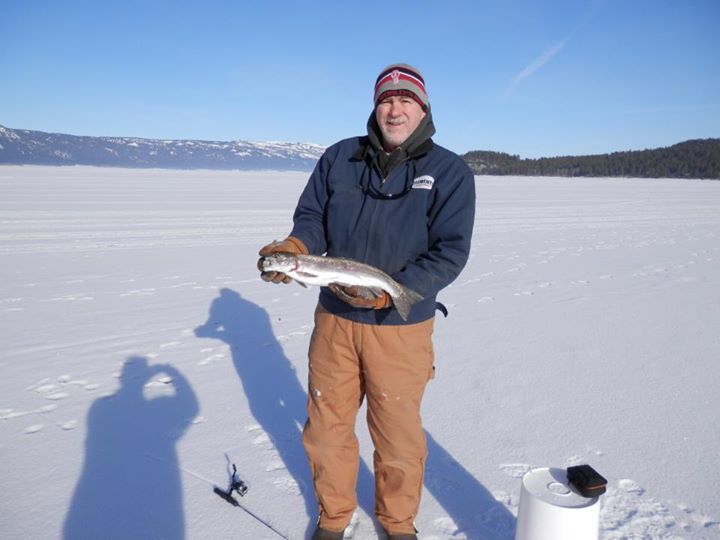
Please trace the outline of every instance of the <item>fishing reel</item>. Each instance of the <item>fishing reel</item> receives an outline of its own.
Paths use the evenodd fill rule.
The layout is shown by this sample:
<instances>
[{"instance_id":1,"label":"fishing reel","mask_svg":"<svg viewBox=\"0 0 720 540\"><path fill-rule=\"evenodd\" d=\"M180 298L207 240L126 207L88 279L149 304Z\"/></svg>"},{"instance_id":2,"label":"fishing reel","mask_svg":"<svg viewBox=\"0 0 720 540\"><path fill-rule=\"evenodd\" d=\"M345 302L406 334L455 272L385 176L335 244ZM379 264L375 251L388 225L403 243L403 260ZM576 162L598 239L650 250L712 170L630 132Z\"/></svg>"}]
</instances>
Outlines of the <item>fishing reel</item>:
<instances>
[{"instance_id":1,"label":"fishing reel","mask_svg":"<svg viewBox=\"0 0 720 540\"><path fill-rule=\"evenodd\" d=\"M232 463L233 471L228 488L224 491L218 487L214 486L214 492L226 501L234 506L240 506L233 496L233 492L237 492L240 497L243 497L249 489L246 483L239 478L237 474L237 470L235 464Z\"/></svg>"},{"instance_id":2,"label":"fishing reel","mask_svg":"<svg viewBox=\"0 0 720 540\"><path fill-rule=\"evenodd\" d=\"M233 491L237 491L238 495L242 497L246 494L249 488L237 475L237 470L235 464L233 464L233 472L230 485L228 489L228 493L232 493Z\"/></svg>"}]
</instances>

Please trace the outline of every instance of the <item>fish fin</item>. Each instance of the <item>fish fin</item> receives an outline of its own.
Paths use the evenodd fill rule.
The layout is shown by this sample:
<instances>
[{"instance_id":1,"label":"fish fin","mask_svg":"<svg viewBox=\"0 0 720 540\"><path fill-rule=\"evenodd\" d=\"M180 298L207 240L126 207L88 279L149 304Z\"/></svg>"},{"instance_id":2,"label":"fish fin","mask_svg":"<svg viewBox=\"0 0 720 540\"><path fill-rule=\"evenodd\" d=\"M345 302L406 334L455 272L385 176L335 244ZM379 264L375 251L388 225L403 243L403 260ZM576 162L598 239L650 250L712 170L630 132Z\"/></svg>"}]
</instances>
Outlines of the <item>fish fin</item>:
<instances>
[{"instance_id":1,"label":"fish fin","mask_svg":"<svg viewBox=\"0 0 720 540\"><path fill-rule=\"evenodd\" d=\"M393 304L401 317L406 322L413 305L423 299L423 297L414 291L406 287L402 286L401 294L393 299Z\"/></svg>"},{"instance_id":2,"label":"fish fin","mask_svg":"<svg viewBox=\"0 0 720 540\"><path fill-rule=\"evenodd\" d=\"M413 290L403 286L403 293L407 295L409 299L411 305L412 305L422 300L423 300L424 297L418 293Z\"/></svg>"},{"instance_id":3,"label":"fish fin","mask_svg":"<svg viewBox=\"0 0 720 540\"><path fill-rule=\"evenodd\" d=\"M301 271L297 271L294 273L298 276L309 278L315 278L318 276L315 274Z\"/></svg>"},{"instance_id":4,"label":"fish fin","mask_svg":"<svg viewBox=\"0 0 720 540\"><path fill-rule=\"evenodd\" d=\"M376 299L380 297L383 293L383 289L375 287L369 287L368 289Z\"/></svg>"},{"instance_id":5,"label":"fish fin","mask_svg":"<svg viewBox=\"0 0 720 540\"><path fill-rule=\"evenodd\" d=\"M307 288L307 285L304 283L295 279L294 281L299 285L303 287L303 288Z\"/></svg>"},{"instance_id":6,"label":"fish fin","mask_svg":"<svg viewBox=\"0 0 720 540\"><path fill-rule=\"evenodd\" d=\"M375 300L383 294L383 290L379 288L374 288L362 286L355 286L357 296L364 299Z\"/></svg>"}]
</instances>

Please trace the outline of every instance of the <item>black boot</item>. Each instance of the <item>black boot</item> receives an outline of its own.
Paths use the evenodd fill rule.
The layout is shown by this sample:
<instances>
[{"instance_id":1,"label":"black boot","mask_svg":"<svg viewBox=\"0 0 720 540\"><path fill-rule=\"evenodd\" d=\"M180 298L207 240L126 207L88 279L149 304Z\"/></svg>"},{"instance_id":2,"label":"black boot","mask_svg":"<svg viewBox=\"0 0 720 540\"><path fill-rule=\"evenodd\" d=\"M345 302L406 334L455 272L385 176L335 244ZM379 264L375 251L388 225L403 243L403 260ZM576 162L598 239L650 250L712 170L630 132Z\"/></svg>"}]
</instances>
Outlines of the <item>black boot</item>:
<instances>
[{"instance_id":1,"label":"black boot","mask_svg":"<svg viewBox=\"0 0 720 540\"><path fill-rule=\"evenodd\" d=\"M313 535L311 540L342 540L344 532L337 532L331 531L317 527Z\"/></svg>"},{"instance_id":2,"label":"black boot","mask_svg":"<svg viewBox=\"0 0 720 540\"><path fill-rule=\"evenodd\" d=\"M388 534L388 540L418 540L418 538L416 534L412 533L400 533L398 534Z\"/></svg>"}]
</instances>

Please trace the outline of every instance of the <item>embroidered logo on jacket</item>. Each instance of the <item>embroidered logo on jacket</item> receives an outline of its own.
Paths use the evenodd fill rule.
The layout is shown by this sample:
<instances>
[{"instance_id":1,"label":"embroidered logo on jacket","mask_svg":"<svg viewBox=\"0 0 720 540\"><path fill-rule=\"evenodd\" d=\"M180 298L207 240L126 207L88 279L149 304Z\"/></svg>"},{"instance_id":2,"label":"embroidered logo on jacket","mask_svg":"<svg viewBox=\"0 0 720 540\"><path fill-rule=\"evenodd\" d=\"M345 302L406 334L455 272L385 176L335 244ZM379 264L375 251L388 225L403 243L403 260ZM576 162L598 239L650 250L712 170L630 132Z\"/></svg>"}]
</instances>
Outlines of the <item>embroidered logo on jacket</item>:
<instances>
[{"instance_id":1,"label":"embroidered logo on jacket","mask_svg":"<svg viewBox=\"0 0 720 540\"><path fill-rule=\"evenodd\" d=\"M414 179L412 187L414 189L425 189L429 190L432 189L435 180L432 176L428 175L424 175Z\"/></svg>"}]
</instances>

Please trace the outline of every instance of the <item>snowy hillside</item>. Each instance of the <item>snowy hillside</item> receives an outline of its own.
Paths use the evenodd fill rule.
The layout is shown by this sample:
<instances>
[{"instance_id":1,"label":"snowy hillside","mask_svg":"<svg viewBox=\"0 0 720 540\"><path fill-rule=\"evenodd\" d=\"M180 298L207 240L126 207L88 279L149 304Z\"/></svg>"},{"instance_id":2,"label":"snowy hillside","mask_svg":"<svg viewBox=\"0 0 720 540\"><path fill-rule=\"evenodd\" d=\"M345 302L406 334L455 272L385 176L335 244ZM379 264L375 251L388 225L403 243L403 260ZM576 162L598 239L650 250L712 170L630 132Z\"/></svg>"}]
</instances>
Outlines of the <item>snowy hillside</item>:
<instances>
[{"instance_id":1,"label":"snowy hillside","mask_svg":"<svg viewBox=\"0 0 720 540\"><path fill-rule=\"evenodd\" d=\"M308 174L0 166L0 326L3 346L0 356L0 538L158 538L274 540L281 537L213 493L214 483L225 487L230 461L250 487L242 503L289 538L303 539L315 515L315 502L299 434L305 415L307 353L317 289L262 283L255 268L258 247L289 232L292 210ZM522 475L532 467L590 463L609 480L609 492L602 498L601 539L720 539L718 450L720 445L720 183L707 181L477 177L478 209L471 259L461 277L439 296L451 312L435 324L436 373L422 406L430 453L418 526L421 540L512 540ZM362 410L357 419L363 460L359 483L361 507L346 538L377 539L372 518L372 449Z\"/></svg>"},{"instance_id":2,"label":"snowy hillside","mask_svg":"<svg viewBox=\"0 0 720 540\"><path fill-rule=\"evenodd\" d=\"M144 168L265 170L289 170L310 171L324 150L322 146L304 143L227 141L165 140L120 137L85 137L26 130L11 129L0 126L0 164L73 165L83 165Z\"/></svg>"}]
</instances>

